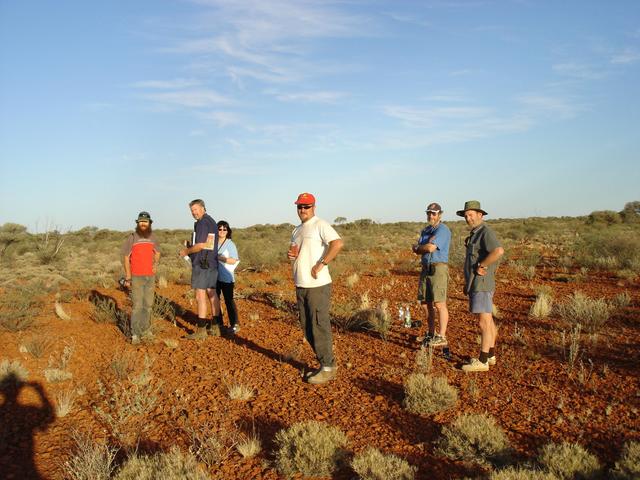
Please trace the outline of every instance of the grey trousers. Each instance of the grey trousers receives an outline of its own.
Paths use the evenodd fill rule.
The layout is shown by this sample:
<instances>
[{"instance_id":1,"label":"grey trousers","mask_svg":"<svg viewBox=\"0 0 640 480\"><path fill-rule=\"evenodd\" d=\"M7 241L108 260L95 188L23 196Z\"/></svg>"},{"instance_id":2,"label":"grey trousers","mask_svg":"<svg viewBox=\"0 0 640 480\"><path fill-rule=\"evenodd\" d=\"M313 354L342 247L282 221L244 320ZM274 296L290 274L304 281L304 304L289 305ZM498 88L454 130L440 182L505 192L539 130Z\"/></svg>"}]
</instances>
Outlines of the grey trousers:
<instances>
[{"instance_id":1,"label":"grey trousers","mask_svg":"<svg viewBox=\"0 0 640 480\"><path fill-rule=\"evenodd\" d=\"M320 287L308 288L296 287L296 294L300 325L319 362L322 367L331 367L335 366L335 361L333 353L331 325L329 311L330 307L331 287L331 283Z\"/></svg>"},{"instance_id":2,"label":"grey trousers","mask_svg":"<svg viewBox=\"0 0 640 480\"><path fill-rule=\"evenodd\" d=\"M133 276L131 283L131 294L133 306L131 318L131 331L132 335L140 336L151 328L151 316L154 302L155 276Z\"/></svg>"}]
</instances>

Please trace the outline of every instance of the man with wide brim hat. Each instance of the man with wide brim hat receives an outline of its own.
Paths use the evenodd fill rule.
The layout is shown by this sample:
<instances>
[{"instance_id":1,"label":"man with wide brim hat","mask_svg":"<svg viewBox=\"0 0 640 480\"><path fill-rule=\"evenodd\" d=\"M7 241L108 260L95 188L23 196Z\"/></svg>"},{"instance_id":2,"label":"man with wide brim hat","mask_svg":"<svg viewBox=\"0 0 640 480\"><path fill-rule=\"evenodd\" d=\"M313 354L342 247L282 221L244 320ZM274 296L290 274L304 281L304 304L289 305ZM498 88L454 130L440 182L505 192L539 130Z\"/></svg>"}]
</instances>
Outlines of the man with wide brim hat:
<instances>
[{"instance_id":1,"label":"man with wide brim hat","mask_svg":"<svg viewBox=\"0 0 640 480\"><path fill-rule=\"evenodd\" d=\"M463 216L471 232L465 240L466 252L464 265L465 283L464 292L469 298L469 309L472 314L478 315L478 321L481 332L481 349L479 358L471 358L470 362L462 366L463 370L469 372L483 372L489 370L489 365L496 365L495 347L497 331L493 317L493 298L496 286L495 277L498 262L504 251L492 229L484 223L484 216L488 213L482 209L479 200L466 201L463 209L456 212L458 216Z\"/></svg>"},{"instance_id":2,"label":"man with wide brim hat","mask_svg":"<svg viewBox=\"0 0 640 480\"><path fill-rule=\"evenodd\" d=\"M465 212L469 210L474 210L479 212L483 214L484 215L488 215L488 213L482 209L479 201L475 200L471 200L466 202L465 201L464 209L460 210L459 209L456 213L457 215L463 217L465 216Z\"/></svg>"}]
</instances>

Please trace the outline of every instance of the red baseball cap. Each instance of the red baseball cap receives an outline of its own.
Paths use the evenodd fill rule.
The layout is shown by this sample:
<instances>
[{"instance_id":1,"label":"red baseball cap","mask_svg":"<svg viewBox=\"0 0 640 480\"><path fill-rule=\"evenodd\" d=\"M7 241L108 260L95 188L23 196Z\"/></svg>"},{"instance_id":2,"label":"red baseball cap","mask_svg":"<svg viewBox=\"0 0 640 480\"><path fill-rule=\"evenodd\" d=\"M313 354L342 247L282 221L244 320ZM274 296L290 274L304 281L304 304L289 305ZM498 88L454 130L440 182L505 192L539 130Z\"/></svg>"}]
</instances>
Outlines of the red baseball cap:
<instances>
[{"instance_id":1,"label":"red baseball cap","mask_svg":"<svg viewBox=\"0 0 640 480\"><path fill-rule=\"evenodd\" d=\"M294 203L294 204L299 205L315 205L316 201L315 197L310 193L305 192L298 195L297 199Z\"/></svg>"}]
</instances>

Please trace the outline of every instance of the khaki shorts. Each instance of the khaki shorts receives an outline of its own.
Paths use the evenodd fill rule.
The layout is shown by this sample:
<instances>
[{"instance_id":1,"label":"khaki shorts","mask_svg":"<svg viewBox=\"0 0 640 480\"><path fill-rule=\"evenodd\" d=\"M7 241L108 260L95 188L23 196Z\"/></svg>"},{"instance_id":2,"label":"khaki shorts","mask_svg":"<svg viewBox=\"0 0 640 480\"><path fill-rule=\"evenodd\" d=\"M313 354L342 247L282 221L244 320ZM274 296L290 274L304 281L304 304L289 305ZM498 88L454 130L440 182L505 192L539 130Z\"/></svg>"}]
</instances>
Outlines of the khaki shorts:
<instances>
[{"instance_id":1,"label":"khaki shorts","mask_svg":"<svg viewBox=\"0 0 640 480\"><path fill-rule=\"evenodd\" d=\"M429 275L429 267L423 266L420 276L417 299L422 303L431 302L445 303L447 299L448 282L449 278L448 269L448 265L443 263L431 265L431 269L435 269L433 275Z\"/></svg>"}]
</instances>

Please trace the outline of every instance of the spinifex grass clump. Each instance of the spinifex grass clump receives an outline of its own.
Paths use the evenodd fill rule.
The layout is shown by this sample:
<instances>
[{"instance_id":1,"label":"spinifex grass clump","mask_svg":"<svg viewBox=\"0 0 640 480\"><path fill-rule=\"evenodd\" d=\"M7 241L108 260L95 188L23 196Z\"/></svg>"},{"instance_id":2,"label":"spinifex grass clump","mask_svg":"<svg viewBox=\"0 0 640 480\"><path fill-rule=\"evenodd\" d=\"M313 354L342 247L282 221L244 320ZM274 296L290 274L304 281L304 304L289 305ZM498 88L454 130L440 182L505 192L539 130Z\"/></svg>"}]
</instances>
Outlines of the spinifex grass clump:
<instances>
[{"instance_id":1,"label":"spinifex grass clump","mask_svg":"<svg viewBox=\"0 0 640 480\"><path fill-rule=\"evenodd\" d=\"M128 459L114 477L114 480L144 480L167 479L200 480L207 480L210 478L208 474L202 470L194 456L189 453L183 453L175 446L168 452L163 452L150 456L146 456L135 453Z\"/></svg>"},{"instance_id":2,"label":"spinifex grass clump","mask_svg":"<svg viewBox=\"0 0 640 480\"><path fill-rule=\"evenodd\" d=\"M590 333L597 333L605 324L608 320L612 311L612 307L603 299L592 299L580 292L575 292L565 301L557 306L558 313L565 322L570 326L579 323Z\"/></svg>"},{"instance_id":3,"label":"spinifex grass clump","mask_svg":"<svg viewBox=\"0 0 640 480\"><path fill-rule=\"evenodd\" d=\"M351 466L361 480L386 480L390 479L399 480L413 480L418 467L411 466L406 460L392 454L385 454L372 447L368 447L364 452L355 455L351 462Z\"/></svg>"},{"instance_id":4,"label":"spinifex grass clump","mask_svg":"<svg viewBox=\"0 0 640 480\"><path fill-rule=\"evenodd\" d=\"M456 404L458 397L457 391L454 386L449 385L445 377L434 377L420 373L412 373L407 378L404 383L405 392L404 406L410 411L418 414L433 414L447 409L452 407Z\"/></svg>"},{"instance_id":5,"label":"spinifex grass clump","mask_svg":"<svg viewBox=\"0 0 640 480\"><path fill-rule=\"evenodd\" d=\"M536 299L534 303L531 307L529 312L529 316L535 319L543 319L549 316L552 310L553 298L548 294L544 292L537 293Z\"/></svg>"},{"instance_id":6,"label":"spinifex grass clump","mask_svg":"<svg viewBox=\"0 0 640 480\"><path fill-rule=\"evenodd\" d=\"M105 444L96 442L89 434L85 434L75 431L72 435L76 445L73 455L65 462L62 467L64 474L64 478L71 480L109 480L115 468L114 462L117 451L114 447L109 446Z\"/></svg>"},{"instance_id":7,"label":"spinifex grass clump","mask_svg":"<svg viewBox=\"0 0 640 480\"><path fill-rule=\"evenodd\" d=\"M18 288L6 289L0 296L0 327L11 332L16 332L25 330L33 325L35 317L39 314L42 306L42 302L39 298L37 293L31 288Z\"/></svg>"},{"instance_id":8,"label":"spinifex grass clump","mask_svg":"<svg viewBox=\"0 0 640 480\"><path fill-rule=\"evenodd\" d=\"M621 456L610 473L611 478L618 480L631 480L640 478L640 442L636 441L629 441L624 446Z\"/></svg>"},{"instance_id":9,"label":"spinifex grass clump","mask_svg":"<svg viewBox=\"0 0 640 480\"><path fill-rule=\"evenodd\" d=\"M587 451L580 445L575 443L564 442L560 444L550 443L543 447L538 459L541 464L551 473L562 479L570 479L579 478L585 480L599 478L601 471L601 466L597 458L592 454Z\"/></svg>"},{"instance_id":10,"label":"spinifex grass clump","mask_svg":"<svg viewBox=\"0 0 640 480\"><path fill-rule=\"evenodd\" d=\"M463 414L457 418L453 424L444 427L436 450L439 454L455 460L460 460L471 463L478 463L482 465L499 465L506 464L510 457L512 451L509 441L504 432L496 423L494 419L484 414Z\"/></svg>"},{"instance_id":11,"label":"spinifex grass clump","mask_svg":"<svg viewBox=\"0 0 640 480\"><path fill-rule=\"evenodd\" d=\"M0 383L7 382L17 382L15 383L23 382L27 380L29 376L29 371L17 360L11 360L5 359L0 362Z\"/></svg>"},{"instance_id":12,"label":"spinifex grass clump","mask_svg":"<svg viewBox=\"0 0 640 480\"><path fill-rule=\"evenodd\" d=\"M504 469L492 472L488 480L558 480L558 477L551 473L539 470L522 467L508 467Z\"/></svg>"},{"instance_id":13,"label":"spinifex grass clump","mask_svg":"<svg viewBox=\"0 0 640 480\"><path fill-rule=\"evenodd\" d=\"M288 428L277 432L275 438L278 449L276 453L276 464L278 469L284 476L289 477L297 473L307 476L331 476L338 463L344 458L347 438L337 427L331 426L315 421L306 421L295 424Z\"/></svg>"}]
</instances>

